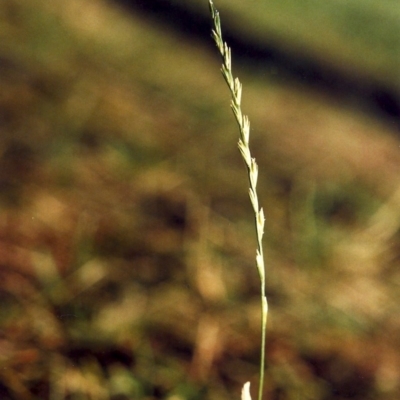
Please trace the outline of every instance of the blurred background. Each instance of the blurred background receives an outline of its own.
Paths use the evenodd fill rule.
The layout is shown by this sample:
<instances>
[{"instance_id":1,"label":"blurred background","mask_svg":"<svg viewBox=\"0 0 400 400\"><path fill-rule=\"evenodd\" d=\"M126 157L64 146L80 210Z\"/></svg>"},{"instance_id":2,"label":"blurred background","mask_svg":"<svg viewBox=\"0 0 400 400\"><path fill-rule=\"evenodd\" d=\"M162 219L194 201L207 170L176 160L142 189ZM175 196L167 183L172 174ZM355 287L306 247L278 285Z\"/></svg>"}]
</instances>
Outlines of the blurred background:
<instances>
[{"instance_id":1,"label":"blurred background","mask_svg":"<svg viewBox=\"0 0 400 400\"><path fill-rule=\"evenodd\" d=\"M256 394L260 345L259 281L254 260L256 246L246 173L237 148L238 130L229 107L229 94L219 70L221 61L210 36L211 24L207 0L51 0L1 0L0 7L0 396L1 400L112 400L153 399L183 400L239 398L241 386L249 379ZM247 0L215 0L221 15L224 37L232 48L234 73L244 83L243 110L251 118L251 147L260 167L259 194L266 216L265 249L269 306L265 400L397 400L400 396L400 7L397 0Z\"/></svg>"}]
</instances>

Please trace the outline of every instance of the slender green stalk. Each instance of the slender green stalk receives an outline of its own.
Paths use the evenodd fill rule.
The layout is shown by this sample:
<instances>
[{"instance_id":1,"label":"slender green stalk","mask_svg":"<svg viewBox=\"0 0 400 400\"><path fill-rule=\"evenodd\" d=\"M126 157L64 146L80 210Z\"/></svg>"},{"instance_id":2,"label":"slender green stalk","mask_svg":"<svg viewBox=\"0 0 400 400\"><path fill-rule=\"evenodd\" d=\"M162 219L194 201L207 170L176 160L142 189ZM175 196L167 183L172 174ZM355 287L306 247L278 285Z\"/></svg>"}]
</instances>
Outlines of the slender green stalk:
<instances>
[{"instance_id":1,"label":"slender green stalk","mask_svg":"<svg viewBox=\"0 0 400 400\"><path fill-rule=\"evenodd\" d=\"M268 304L266 296L265 279L265 269L262 242L265 221L263 209L259 205L258 197L256 188L258 176L258 166L254 157L252 157L249 146L250 124L248 117L242 113L241 104L242 86L238 78L234 78L232 74L231 51L227 44L223 41L219 13L215 7L212 0L208 0L214 24L214 28L212 31L212 36L222 57L222 65L221 72L230 90L232 98L231 103L231 107L239 127L239 137L238 146L243 159L247 167L249 182L249 194L255 217L255 224L257 241L256 260L256 265L259 273L261 286L261 325L262 329L261 338L260 384L259 382L258 400L262 400L263 387L264 381L266 329L268 310ZM246 384L244 390L249 392L249 385Z\"/></svg>"}]
</instances>

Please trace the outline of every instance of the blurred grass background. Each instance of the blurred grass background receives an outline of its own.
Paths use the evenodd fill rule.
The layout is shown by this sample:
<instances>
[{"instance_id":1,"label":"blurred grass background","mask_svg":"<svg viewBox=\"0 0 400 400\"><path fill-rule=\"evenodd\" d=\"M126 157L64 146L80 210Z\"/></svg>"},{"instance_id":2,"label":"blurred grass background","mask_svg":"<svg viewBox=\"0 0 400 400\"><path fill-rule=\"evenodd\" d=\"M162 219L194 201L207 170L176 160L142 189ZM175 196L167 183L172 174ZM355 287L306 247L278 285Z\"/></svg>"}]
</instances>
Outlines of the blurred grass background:
<instances>
[{"instance_id":1,"label":"blurred grass background","mask_svg":"<svg viewBox=\"0 0 400 400\"><path fill-rule=\"evenodd\" d=\"M260 338L257 271L254 267L255 242L245 172L237 150L237 129L229 108L229 95L219 71L220 62L211 39L207 2L174 0L152 2L89 0L2 0L0 8L0 396L1 400L30 400L225 399L237 397L245 380L257 383ZM400 10L396 1L221 1L217 3L227 38L232 40L234 69L244 85L243 106L252 123L252 148L260 166L259 190L267 219L265 241L268 293L270 305L265 399L366 400L394 400L400 397L400 273L399 98Z\"/></svg>"}]
</instances>

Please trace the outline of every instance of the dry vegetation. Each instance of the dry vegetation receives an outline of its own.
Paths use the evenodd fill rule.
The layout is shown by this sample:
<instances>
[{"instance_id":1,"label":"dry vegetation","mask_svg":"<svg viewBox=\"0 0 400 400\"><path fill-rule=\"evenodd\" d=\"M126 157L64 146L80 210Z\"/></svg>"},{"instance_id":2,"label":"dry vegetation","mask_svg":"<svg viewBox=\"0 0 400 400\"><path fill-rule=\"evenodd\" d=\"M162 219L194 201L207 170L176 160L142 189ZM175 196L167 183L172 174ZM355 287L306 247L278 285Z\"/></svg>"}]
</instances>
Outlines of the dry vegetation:
<instances>
[{"instance_id":1,"label":"dry vegetation","mask_svg":"<svg viewBox=\"0 0 400 400\"><path fill-rule=\"evenodd\" d=\"M231 116L223 80L218 73L219 63L210 38L210 47L193 42L101 0L5 0L0 3L0 399L25 400L230 399L238 396L245 380L257 380L259 352L259 282L253 262L255 243L246 179L236 145L236 126ZM334 102L329 97L306 88L257 78L244 69L237 71L244 86L243 107L253 123L252 145L260 167L259 189L267 219L266 233L267 291L270 303L265 399L366 400L394 400L400 397L400 268L400 164L399 141L392 127Z\"/></svg>"}]
</instances>

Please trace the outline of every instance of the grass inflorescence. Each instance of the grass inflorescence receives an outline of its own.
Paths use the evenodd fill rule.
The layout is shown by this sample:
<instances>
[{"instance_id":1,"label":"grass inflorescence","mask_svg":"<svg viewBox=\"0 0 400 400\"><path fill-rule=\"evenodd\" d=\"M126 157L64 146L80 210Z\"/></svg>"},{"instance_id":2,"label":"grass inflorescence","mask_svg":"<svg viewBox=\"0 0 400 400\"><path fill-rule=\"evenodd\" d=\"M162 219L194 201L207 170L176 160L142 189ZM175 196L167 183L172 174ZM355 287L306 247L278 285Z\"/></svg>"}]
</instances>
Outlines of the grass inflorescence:
<instances>
[{"instance_id":1,"label":"grass inflorescence","mask_svg":"<svg viewBox=\"0 0 400 400\"><path fill-rule=\"evenodd\" d=\"M260 279L261 287L261 323L262 327L261 342L260 377L258 396L258 400L262 400L265 363L265 352L266 330L268 307L265 284L265 269L262 242L265 221L263 209L259 204L257 190L258 170L258 166L254 157L253 158L249 147L250 131L250 123L247 115L243 114L241 107L242 89L242 85L238 78L234 78L232 72L231 50L223 40L219 12L215 7L213 1L209 0L209 4L214 26L212 32L212 36L222 57L222 66L221 71L231 93L231 107L239 128L239 137L238 146L243 159L247 168L249 183L249 195L255 218L255 226L257 242L256 259L256 264ZM249 399L249 385L247 382L243 388L242 399Z\"/></svg>"}]
</instances>

